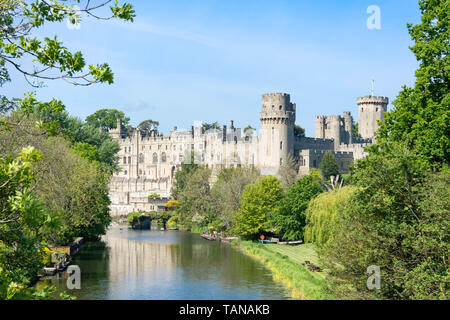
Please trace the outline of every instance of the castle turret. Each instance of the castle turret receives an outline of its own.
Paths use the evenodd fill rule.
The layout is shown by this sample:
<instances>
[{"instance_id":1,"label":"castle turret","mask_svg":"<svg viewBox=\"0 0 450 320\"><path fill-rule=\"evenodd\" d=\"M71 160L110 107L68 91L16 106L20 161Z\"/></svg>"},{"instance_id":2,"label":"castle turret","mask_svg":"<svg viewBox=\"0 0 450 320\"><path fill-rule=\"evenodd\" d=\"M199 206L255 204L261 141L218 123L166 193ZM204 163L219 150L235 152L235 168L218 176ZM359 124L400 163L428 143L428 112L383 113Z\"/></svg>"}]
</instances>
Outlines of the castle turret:
<instances>
[{"instance_id":1,"label":"castle turret","mask_svg":"<svg viewBox=\"0 0 450 320\"><path fill-rule=\"evenodd\" d=\"M111 137L111 138L116 139L120 139L124 133L122 129L122 120L119 118L118 117L116 124L116 128L111 128L108 132Z\"/></svg>"},{"instance_id":2,"label":"castle turret","mask_svg":"<svg viewBox=\"0 0 450 320\"><path fill-rule=\"evenodd\" d=\"M290 102L290 94L280 93L262 94L262 111L260 114L260 119L262 127L261 136L262 143L260 148L262 167L269 168L272 174L276 174L280 165L286 159L288 155L294 148L294 126L296 114L296 105Z\"/></svg>"},{"instance_id":3,"label":"castle turret","mask_svg":"<svg viewBox=\"0 0 450 320\"><path fill-rule=\"evenodd\" d=\"M384 122L384 114L387 110L387 106L390 100L386 97L366 96L364 97L357 98L358 110L359 113L358 118L358 133L361 138L366 139L374 139L375 133L379 128L378 121Z\"/></svg>"}]
</instances>

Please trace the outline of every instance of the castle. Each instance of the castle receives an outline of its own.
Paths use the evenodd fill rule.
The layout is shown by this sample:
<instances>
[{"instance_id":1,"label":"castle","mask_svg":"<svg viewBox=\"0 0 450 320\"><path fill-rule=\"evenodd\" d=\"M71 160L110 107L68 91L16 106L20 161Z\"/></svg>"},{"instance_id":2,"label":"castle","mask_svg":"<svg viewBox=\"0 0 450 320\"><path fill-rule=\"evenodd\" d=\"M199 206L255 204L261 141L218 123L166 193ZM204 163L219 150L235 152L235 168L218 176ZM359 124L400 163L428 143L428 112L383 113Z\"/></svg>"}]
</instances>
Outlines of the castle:
<instances>
[{"instance_id":1,"label":"castle","mask_svg":"<svg viewBox=\"0 0 450 320\"><path fill-rule=\"evenodd\" d=\"M258 168L262 175L276 175L284 160L290 155L294 156L299 164L299 176L307 175L312 168L318 168L325 151L332 150L342 173L348 173L350 163L366 155L364 147L374 142L374 134L378 128L378 121L383 122L389 101L387 97L366 96L357 99L358 109L358 139L353 136L353 119L350 112L344 112L342 116L315 116L315 137L296 136L294 128L296 113L296 104L291 102L289 94L273 93L262 95L262 109L260 113L261 129L259 135L254 135L252 130L244 130L234 127L233 121L219 129L204 130L203 125L192 126L190 130L179 130L175 126L168 136L161 136L153 132L145 135L136 129L124 131L119 119L116 128L109 131L110 136L120 144L119 159L120 171L111 178L110 185L111 212L113 216L125 215L133 211L161 211L169 198L176 171L181 169L181 163L191 160L191 151L195 154L194 161L212 169L214 177L223 168L242 166L252 166ZM160 196L151 198L152 193Z\"/></svg>"}]
</instances>

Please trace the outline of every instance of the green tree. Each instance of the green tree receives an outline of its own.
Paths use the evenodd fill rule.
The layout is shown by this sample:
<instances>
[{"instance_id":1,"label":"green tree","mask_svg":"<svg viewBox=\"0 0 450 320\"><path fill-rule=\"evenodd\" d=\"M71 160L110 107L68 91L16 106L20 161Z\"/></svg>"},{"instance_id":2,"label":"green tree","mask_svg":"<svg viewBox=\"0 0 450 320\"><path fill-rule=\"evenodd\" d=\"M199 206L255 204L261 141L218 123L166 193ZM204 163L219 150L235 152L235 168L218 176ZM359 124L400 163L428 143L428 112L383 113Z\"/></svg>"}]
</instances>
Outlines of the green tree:
<instances>
[{"instance_id":1,"label":"green tree","mask_svg":"<svg viewBox=\"0 0 450 320\"><path fill-rule=\"evenodd\" d=\"M309 201L324 191L317 179L311 176L305 176L289 188L286 193L279 202L277 209L272 212L271 219L272 220L277 232L282 238L290 240L298 240L304 238L304 230L306 223L305 210L307 209Z\"/></svg>"},{"instance_id":2,"label":"green tree","mask_svg":"<svg viewBox=\"0 0 450 320\"><path fill-rule=\"evenodd\" d=\"M241 210L236 213L235 219L236 223L234 231L238 234L247 237L253 237L261 233L270 231L272 228L269 218L269 214L276 208L278 202L281 198L282 194L282 187L278 179L273 176L267 176L258 180L255 184L251 184L246 186L242 195L241 206Z\"/></svg>"},{"instance_id":3,"label":"green tree","mask_svg":"<svg viewBox=\"0 0 450 320\"><path fill-rule=\"evenodd\" d=\"M297 137L304 137L305 135L305 129L298 125L294 125L294 136Z\"/></svg>"},{"instance_id":4,"label":"green tree","mask_svg":"<svg viewBox=\"0 0 450 320\"><path fill-rule=\"evenodd\" d=\"M319 168L322 174L325 179L326 180L330 179L330 176L335 176L340 173L339 172L339 167L337 162L333 154L329 149L324 155L319 166Z\"/></svg>"},{"instance_id":5,"label":"green tree","mask_svg":"<svg viewBox=\"0 0 450 320\"><path fill-rule=\"evenodd\" d=\"M159 122L157 121L149 120L145 120L140 123L137 128L139 130L145 135L148 135L152 132L156 132L154 133L158 134L158 130Z\"/></svg>"},{"instance_id":6,"label":"green tree","mask_svg":"<svg viewBox=\"0 0 450 320\"><path fill-rule=\"evenodd\" d=\"M95 128L100 128L105 131L112 129L117 127L117 119L122 119L122 128L125 129L130 119L130 118L126 117L123 112L115 109L101 109L90 115L86 119L86 123L91 126Z\"/></svg>"},{"instance_id":7,"label":"green tree","mask_svg":"<svg viewBox=\"0 0 450 320\"><path fill-rule=\"evenodd\" d=\"M298 173L299 165L297 160L290 154L289 154L287 158L284 160L279 169L278 174L281 183L285 189L289 187L294 184L298 177Z\"/></svg>"},{"instance_id":8,"label":"green tree","mask_svg":"<svg viewBox=\"0 0 450 320\"><path fill-rule=\"evenodd\" d=\"M217 218L226 223L233 223L235 214L240 210L242 194L246 186L250 184L255 183L260 176L260 172L255 169L251 168L237 167L239 168L231 168L223 169L218 176L216 181L211 191L212 203L217 213Z\"/></svg>"},{"instance_id":9,"label":"green tree","mask_svg":"<svg viewBox=\"0 0 450 320\"><path fill-rule=\"evenodd\" d=\"M411 88L404 86L395 101L393 110L385 114L385 124L380 127L377 140L380 143L392 141L405 141L410 149L424 156L437 168L450 163L450 102L449 87L450 61L449 54L450 44L449 40L450 36L450 0L420 0L419 4L422 15L421 23L416 25L408 24L408 29L414 43L411 49L420 65L415 74L416 78L415 86Z\"/></svg>"},{"instance_id":10,"label":"green tree","mask_svg":"<svg viewBox=\"0 0 450 320\"><path fill-rule=\"evenodd\" d=\"M344 186L346 187L332 190L332 191L323 193L312 199L308 204L307 210L305 211L306 223L304 236L305 242L310 242L318 245L322 245L328 242L333 235L331 231L333 225L338 217L338 215L349 202L356 189L354 186Z\"/></svg>"},{"instance_id":11,"label":"green tree","mask_svg":"<svg viewBox=\"0 0 450 320\"><path fill-rule=\"evenodd\" d=\"M449 295L449 283L450 278L447 260L450 249L449 240L450 221L448 217L450 181L448 169L438 173L427 173L431 166L427 158L417 154L402 143L386 143L379 146L372 146L368 157L359 161L353 174L353 178L358 188L348 203L337 217L331 231L333 235L328 243L319 252L323 263L340 282L356 289L356 292L349 292L359 297L377 297L391 299L447 299ZM380 266L382 282L381 290L368 291L366 285L367 278L366 271L369 265Z\"/></svg>"},{"instance_id":12,"label":"green tree","mask_svg":"<svg viewBox=\"0 0 450 320\"><path fill-rule=\"evenodd\" d=\"M96 65L92 64L87 67L81 51L71 52L56 37L40 39L32 35L37 29L47 23L61 22L68 18L73 23L79 23L84 15L105 20L116 18L132 22L135 16L135 12L130 4L120 4L116 1L109 8L108 16L98 16L97 12L106 5L109 1L93 5L88 1L77 1L81 9L77 9L66 1L52 1L36 0L32 1L14 0L4 0L0 6L0 68L0 84L9 80L8 66L23 74L30 84L37 86L41 85L38 81L61 79L74 84L86 86L95 83L113 83L113 73L106 63Z\"/></svg>"},{"instance_id":13,"label":"green tree","mask_svg":"<svg viewBox=\"0 0 450 320\"><path fill-rule=\"evenodd\" d=\"M217 122L209 123L203 123L202 126L203 130L206 131L213 129L218 129L220 128L220 124L216 121Z\"/></svg>"}]
</instances>

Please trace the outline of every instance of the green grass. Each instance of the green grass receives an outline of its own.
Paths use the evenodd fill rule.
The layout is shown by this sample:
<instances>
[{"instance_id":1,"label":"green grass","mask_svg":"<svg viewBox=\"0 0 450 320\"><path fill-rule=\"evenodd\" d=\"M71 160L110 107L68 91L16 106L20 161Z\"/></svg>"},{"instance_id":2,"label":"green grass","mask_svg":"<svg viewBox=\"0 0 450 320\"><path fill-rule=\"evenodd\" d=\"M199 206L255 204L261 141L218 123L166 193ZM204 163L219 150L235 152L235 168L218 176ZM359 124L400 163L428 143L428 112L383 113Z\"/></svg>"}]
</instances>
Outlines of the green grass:
<instances>
[{"instance_id":1,"label":"green grass","mask_svg":"<svg viewBox=\"0 0 450 320\"><path fill-rule=\"evenodd\" d=\"M318 260L317 255L312 245L302 245L293 247L281 245L260 244L249 241L238 241L233 244L248 255L264 263L274 274L274 279L283 283L288 289L292 298L296 299L313 300L336 299L337 298L328 291L328 281L324 272L313 272L301 264L303 261L310 261L311 263L318 264Z\"/></svg>"},{"instance_id":2,"label":"green grass","mask_svg":"<svg viewBox=\"0 0 450 320\"><path fill-rule=\"evenodd\" d=\"M263 246L269 250L278 253L283 256L287 256L291 260L299 264L300 264L306 261L309 261L314 264L319 265L319 260L316 252L314 249L314 245L310 244L306 244L295 246L281 245L271 244L267 244Z\"/></svg>"}]
</instances>

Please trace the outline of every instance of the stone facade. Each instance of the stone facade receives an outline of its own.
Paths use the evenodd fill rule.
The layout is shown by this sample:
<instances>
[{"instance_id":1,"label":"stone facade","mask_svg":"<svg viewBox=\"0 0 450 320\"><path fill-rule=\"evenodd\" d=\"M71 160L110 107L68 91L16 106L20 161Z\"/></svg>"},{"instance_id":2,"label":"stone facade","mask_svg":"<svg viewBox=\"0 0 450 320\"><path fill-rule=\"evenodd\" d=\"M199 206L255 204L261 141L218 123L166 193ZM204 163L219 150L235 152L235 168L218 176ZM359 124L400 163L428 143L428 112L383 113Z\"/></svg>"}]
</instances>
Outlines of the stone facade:
<instances>
[{"instance_id":1,"label":"stone facade","mask_svg":"<svg viewBox=\"0 0 450 320\"><path fill-rule=\"evenodd\" d=\"M123 131L119 120L116 128L109 131L110 136L120 144L119 159L120 172L113 176L110 183L111 212L113 216L125 215L132 211L156 211L162 209L160 203L156 204L148 195L157 194L165 200L170 198L170 192L176 171L181 169L182 162L190 161L191 151L195 154L194 162L202 164L213 170L213 177L223 168L242 166L252 166L258 168L262 175L276 175L282 162L291 154L299 161L299 175L307 175L312 168L318 168L324 153L328 150L332 151L343 174L348 172L349 165L355 160L365 156L364 147L373 142L374 134L378 127L377 120L383 121L388 102L388 98L367 96L357 99L359 110L359 125L361 137L353 139L353 120L350 112L344 112L343 116L316 116L316 138L294 136L296 114L296 104L291 102L289 94L273 93L262 95L262 110L260 114L261 130L258 136L249 130L244 133L242 129L234 127L233 121L219 129L204 131L201 125L193 126L188 130L178 130L176 126L166 137L152 133L144 136L139 130Z\"/></svg>"}]
</instances>

